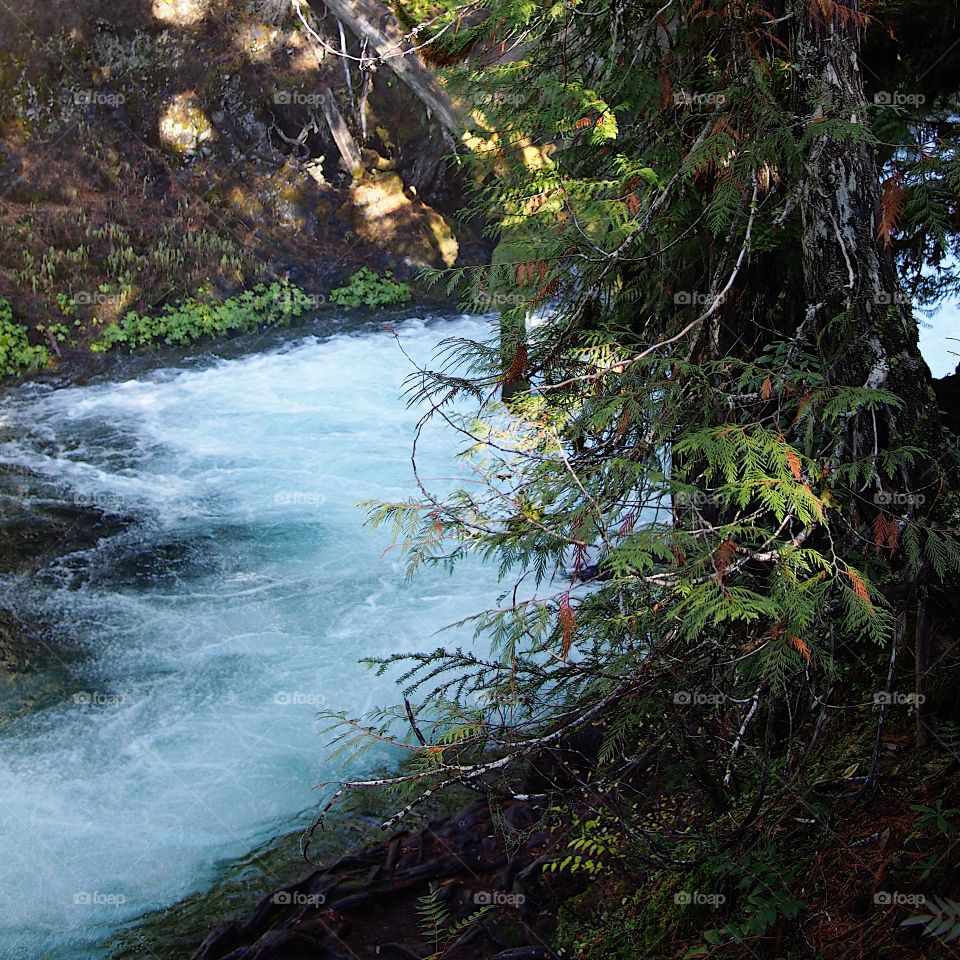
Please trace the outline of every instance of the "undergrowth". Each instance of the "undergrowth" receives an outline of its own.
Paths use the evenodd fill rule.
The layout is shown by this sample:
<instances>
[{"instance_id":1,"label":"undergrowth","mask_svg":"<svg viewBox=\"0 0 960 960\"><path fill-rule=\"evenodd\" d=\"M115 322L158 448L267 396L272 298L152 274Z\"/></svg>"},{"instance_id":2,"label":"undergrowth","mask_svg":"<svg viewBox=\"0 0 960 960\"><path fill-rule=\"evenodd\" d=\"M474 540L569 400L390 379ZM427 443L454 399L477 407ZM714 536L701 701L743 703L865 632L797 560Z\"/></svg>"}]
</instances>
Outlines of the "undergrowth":
<instances>
[{"instance_id":1,"label":"undergrowth","mask_svg":"<svg viewBox=\"0 0 960 960\"><path fill-rule=\"evenodd\" d=\"M14 319L12 308L7 300L0 296L0 378L34 371L49 365L50 355L46 347L40 345L34 346L29 343L26 328Z\"/></svg>"},{"instance_id":2,"label":"undergrowth","mask_svg":"<svg viewBox=\"0 0 960 960\"><path fill-rule=\"evenodd\" d=\"M142 315L134 311L128 313L117 323L112 323L105 328L100 338L91 344L91 350L101 353L117 347L136 348L158 342L185 345L202 338L232 332L246 332L260 327L285 326L315 306L315 301L301 289L287 282L278 281L268 285L261 283L239 295L218 304L204 303L192 298L175 305L167 305L158 315Z\"/></svg>"},{"instance_id":3,"label":"undergrowth","mask_svg":"<svg viewBox=\"0 0 960 960\"><path fill-rule=\"evenodd\" d=\"M331 301L339 306L350 307L373 307L405 305L410 301L412 293L408 284L393 280L389 270L382 278L366 266L353 273L346 284L333 290L330 296Z\"/></svg>"}]
</instances>

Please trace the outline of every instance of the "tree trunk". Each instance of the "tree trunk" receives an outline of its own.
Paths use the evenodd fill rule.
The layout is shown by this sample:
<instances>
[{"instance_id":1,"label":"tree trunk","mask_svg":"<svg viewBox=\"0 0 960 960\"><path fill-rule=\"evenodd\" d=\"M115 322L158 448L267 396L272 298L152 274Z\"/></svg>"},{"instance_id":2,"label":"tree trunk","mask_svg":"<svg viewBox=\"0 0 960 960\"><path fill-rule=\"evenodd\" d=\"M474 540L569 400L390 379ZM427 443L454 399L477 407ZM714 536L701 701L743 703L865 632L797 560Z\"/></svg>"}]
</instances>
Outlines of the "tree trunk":
<instances>
[{"instance_id":1,"label":"tree trunk","mask_svg":"<svg viewBox=\"0 0 960 960\"><path fill-rule=\"evenodd\" d=\"M804 276L812 327L834 384L889 389L906 402L899 412L886 407L881 418L859 415L851 418L845 443L848 456L868 456L895 440L903 443L909 436L931 450L939 433L930 373L919 351L917 323L899 285L891 251L878 240L876 224L880 203L880 176L874 150L866 138L865 98L860 65L860 33L858 0L836 0L826 3L826 15L807 0L794 0L798 59L802 72L803 109L809 125L839 120L863 125L864 138L849 134L840 140L829 132L813 139L807 162L809 173L801 198ZM910 492L911 477L903 475L904 493ZM864 493L873 503L875 490Z\"/></svg>"},{"instance_id":2,"label":"tree trunk","mask_svg":"<svg viewBox=\"0 0 960 960\"><path fill-rule=\"evenodd\" d=\"M865 125L865 99L860 64L861 27L858 0L834 0L817 7L808 0L793 0L803 103L800 110L809 125L821 123L825 132L812 140L807 160L808 175L801 197L804 278L810 330L826 366L828 385L879 388L892 392L903 402L899 409L887 404L851 414L834 450L835 461L869 461L885 449L911 445L922 451L912 463L904 463L890 479L876 471L863 485L849 519L853 529L869 529L891 501L890 493L897 494L889 519L902 528L908 521L926 525L942 518L939 499L919 492L939 489L946 482L940 462L941 429L931 376L918 347L919 330L908 299L901 291L892 252L877 235L881 212L880 172L872 144L855 131L830 133L831 120ZM896 613L918 616L915 691L925 696L930 666L927 639L930 633L929 609L915 607L932 575L926 563L908 565L901 553L902 575L909 586L896 600ZM918 740L927 737L927 717L918 718Z\"/></svg>"}]
</instances>

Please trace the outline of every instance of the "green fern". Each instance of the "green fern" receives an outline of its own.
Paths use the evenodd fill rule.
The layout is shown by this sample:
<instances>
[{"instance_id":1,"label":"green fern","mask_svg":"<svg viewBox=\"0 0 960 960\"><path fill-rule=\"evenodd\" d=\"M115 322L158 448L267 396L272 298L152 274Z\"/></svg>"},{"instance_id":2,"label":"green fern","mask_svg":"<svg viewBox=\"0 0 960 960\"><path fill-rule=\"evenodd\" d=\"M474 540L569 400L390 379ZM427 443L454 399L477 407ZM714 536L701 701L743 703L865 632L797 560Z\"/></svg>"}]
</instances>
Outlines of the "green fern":
<instances>
[{"instance_id":1,"label":"green fern","mask_svg":"<svg viewBox=\"0 0 960 960\"><path fill-rule=\"evenodd\" d=\"M930 910L926 913L915 915L902 922L901 926L923 926L922 934L935 938L945 944L960 939L960 904L953 900L934 896L929 899Z\"/></svg>"}]
</instances>

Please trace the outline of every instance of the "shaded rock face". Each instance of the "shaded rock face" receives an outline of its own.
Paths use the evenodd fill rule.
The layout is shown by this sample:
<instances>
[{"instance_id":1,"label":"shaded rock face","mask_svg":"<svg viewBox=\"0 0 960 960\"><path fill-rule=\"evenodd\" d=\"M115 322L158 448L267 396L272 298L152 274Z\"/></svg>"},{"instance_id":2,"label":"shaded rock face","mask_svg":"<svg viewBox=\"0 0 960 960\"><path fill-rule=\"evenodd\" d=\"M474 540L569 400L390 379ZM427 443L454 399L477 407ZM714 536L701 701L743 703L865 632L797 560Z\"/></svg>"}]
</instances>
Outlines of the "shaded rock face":
<instances>
[{"instance_id":1,"label":"shaded rock face","mask_svg":"<svg viewBox=\"0 0 960 960\"><path fill-rule=\"evenodd\" d=\"M287 4L264 0L130 0L121 4L95 0L23 0L0 7L0 292L26 320L76 324L79 346L95 336L94 321L110 322L110 304L89 304L103 285L123 291L123 309L141 309L194 294L208 282L232 290L293 267L310 292L325 292L365 264L410 279L422 266L447 266L482 249L477 232L468 230L466 247L453 232L451 217L467 192L442 160L451 148L414 96L386 70L374 75L364 118L356 113L362 79L354 68L348 91L343 61L328 54L302 30ZM320 106L320 92L330 87L365 158L358 182L345 170ZM335 20L315 22L337 47ZM79 301L65 315L58 293ZM381 216L384 203L393 204L388 216Z\"/></svg>"},{"instance_id":2,"label":"shaded rock face","mask_svg":"<svg viewBox=\"0 0 960 960\"><path fill-rule=\"evenodd\" d=\"M106 537L119 533L130 524L127 518L86 505L60 502L55 488L28 470L9 464L0 464L0 575L9 576L15 585L18 578L34 578L55 559L72 552L89 549ZM12 611L0 606L0 695L5 673L16 674L46 665L50 660L62 662L72 654L50 636L44 623L23 621Z\"/></svg>"}]
</instances>

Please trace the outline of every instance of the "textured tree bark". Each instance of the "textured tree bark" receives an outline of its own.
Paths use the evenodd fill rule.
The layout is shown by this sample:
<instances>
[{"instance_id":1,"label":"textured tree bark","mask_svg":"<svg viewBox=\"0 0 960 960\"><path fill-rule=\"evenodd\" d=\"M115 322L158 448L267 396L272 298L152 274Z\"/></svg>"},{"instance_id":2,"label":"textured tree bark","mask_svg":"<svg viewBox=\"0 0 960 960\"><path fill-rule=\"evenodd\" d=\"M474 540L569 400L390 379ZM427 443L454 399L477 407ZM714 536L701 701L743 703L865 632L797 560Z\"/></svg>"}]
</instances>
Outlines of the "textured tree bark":
<instances>
[{"instance_id":1,"label":"textured tree bark","mask_svg":"<svg viewBox=\"0 0 960 960\"><path fill-rule=\"evenodd\" d=\"M455 135L459 135L464 129L464 124L444 89L416 52L397 54L410 48L411 44L402 42L406 34L390 8L380 0L309 0L311 6L319 10L325 6L338 18L345 22L357 37L366 38L378 53L387 57L384 61L424 104L442 126Z\"/></svg>"},{"instance_id":2,"label":"textured tree bark","mask_svg":"<svg viewBox=\"0 0 960 960\"><path fill-rule=\"evenodd\" d=\"M940 421L929 369L920 354L917 327L908 298L901 292L891 251L877 236L880 208L880 172L873 147L866 136L859 136L856 127L865 125L865 99L860 64L861 27L858 0L827 0L817 6L807 0L792 0L797 34L797 60L801 70L801 113L807 116L807 125L823 124L824 134L813 138L807 159L808 175L801 196L804 281L811 330L832 385L881 388L896 394L904 404L898 409L888 405L852 414L834 452L837 460L867 460L886 448L910 444L923 451L911 464L902 464L894 481L875 475L863 485L850 524L871 523L881 510L885 485L906 496L906 507L897 507L897 514L931 523L938 515L917 509L949 483L939 464ZM902 571L910 586L896 602L899 613L916 615L915 691L925 693L931 668L927 641L930 631L928 604L916 609L918 594L924 597L931 572L923 563ZM831 120L855 124L854 130L830 133ZM926 718L918 716L918 741L926 737Z\"/></svg>"},{"instance_id":3,"label":"textured tree bark","mask_svg":"<svg viewBox=\"0 0 960 960\"><path fill-rule=\"evenodd\" d=\"M880 175L874 151L866 136L865 98L860 63L859 0L839 0L825 4L826 14L807 0L794 0L798 59L801 70L802 107L808 125L823 124L826 133L813 139L807 162L809 173L801 197L805 286L814 332L834 384L889 389L906 402L901 412L886 409L875 425L871 416L851 417L845 442L848 456L870 455L894 439L926 440L928 449L940 433L930 373L918 349L918 329L908 301L900 289L891 253L877 240L876 223L880 198ZM863 126L863 138L853 133L839 139L828 131L832 119ZM914 478L904 475L905 492Z\"/></svg>"}]
</instances>

